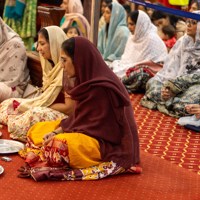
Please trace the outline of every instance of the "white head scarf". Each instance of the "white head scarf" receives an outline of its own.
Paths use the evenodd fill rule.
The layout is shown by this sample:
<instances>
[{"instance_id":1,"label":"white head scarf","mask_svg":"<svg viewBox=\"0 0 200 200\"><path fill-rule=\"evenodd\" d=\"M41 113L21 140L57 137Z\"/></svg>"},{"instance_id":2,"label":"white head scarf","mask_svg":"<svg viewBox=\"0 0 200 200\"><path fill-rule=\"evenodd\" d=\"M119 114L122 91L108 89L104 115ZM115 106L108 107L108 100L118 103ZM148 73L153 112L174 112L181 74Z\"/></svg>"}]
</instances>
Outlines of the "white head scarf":
<instances>
[{"instance_id":1,"label":"white head scarf","mask_svg":"<svg viewBox=\"0 0 200 200\"><path fill-rule=\"evenodd\" d=\"M130 34L123 54L121 60L117 60L112 63L110 67L113 68L114 73L115 73L120 77L124 77L125 73L129 68L134 66L139 63L147 61L152 61L156 63L160 62L164 62L165 59L167 55L167 49L164 43L157 33L157 29L152 23L148 15L144 12L140 10L139 11L138 18L136 24L134 35Z\"/></svg>"},{"instance_id":2,"label":"white head scarf","mask_svg":"<svg viewBox=\"0 0 200 200\"><path fill-rule=\"evenodd\" d=\"M7 42L12 38L16 36L18 36L18 34L13 31L10 27L5 24L1 17L0 18L0 47Z\"/></svg>"},{"instance_id":3,"label":"white head scarf","mask_svg":"<svg viewBox=\"0 0 200 200\"><path fill-rule=\"evenodd\" d=\"M173 79L174 79L179 76L186 74L190 74L196 72L200 72L200 22L198 20L195 40L194 42L193 38L186 34L179 39L170 51L170 52L165 62L162 70L158 72L154 78L157 80L162 82L166 80ZM200 14L200 11L195 11L192 13Z\"/></svg>"},{"instance_id":4,"label":"white head scarf","mask_svg":"<svg viewBox=\"0 0 200 200\"><path fill-rule=\"evenodd\" d=\"M140 10L139 11L138 18L136 24L136 26L134 34L130 36L126 46L126 48L123 55L122 56L122 60L129 60L132 64L137 63L142 61L146 61L161 62L166 58L167 54L167 49L164 43L157 33L157 29L152 23L148 15L144 12Z\"/></svg>"},{"instance_id":5,"label":"white head scarf","mask_svg":"<svg viewBox=\"0 0 200 200\"><path fill-rule=\"evenodd\" d=\"M27 58L26 54L26 50L24 44L22 40L17 33L15 33L0 17L0 72L1 70L0 78L0 82L2 82L8 86L11 87L17 88L21 90L23 90L27 83L29 79L29 71L26 65Z\"/></svg>"}]
</instances>

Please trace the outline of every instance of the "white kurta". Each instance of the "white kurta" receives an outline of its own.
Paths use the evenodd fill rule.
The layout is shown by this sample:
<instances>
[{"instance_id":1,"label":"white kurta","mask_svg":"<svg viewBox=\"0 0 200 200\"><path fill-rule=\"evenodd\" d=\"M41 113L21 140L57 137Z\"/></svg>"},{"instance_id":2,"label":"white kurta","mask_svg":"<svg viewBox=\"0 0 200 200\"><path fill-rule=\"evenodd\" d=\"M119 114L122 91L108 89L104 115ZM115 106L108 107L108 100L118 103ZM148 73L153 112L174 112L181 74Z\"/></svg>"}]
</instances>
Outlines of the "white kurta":
<instances>
[{"instance_id":1,"label":"white kurta","mask_svg":"<svg viewBox=\"0 0 200 200\"><path fill-rule=\"evenodd\" d=\"M139 13L137 21L134 35L130 35L126 44L126 46L123 54L121 60L115 60L110 66L113 70L119 77L123 77L128 68L135 66L138 63L145 61L152 61L156 63L164 61L167 55L167 49L164 43L157 33L157 29L152 23L148 15L142 11L139 10Z\"/></svg>"}]
</instances>

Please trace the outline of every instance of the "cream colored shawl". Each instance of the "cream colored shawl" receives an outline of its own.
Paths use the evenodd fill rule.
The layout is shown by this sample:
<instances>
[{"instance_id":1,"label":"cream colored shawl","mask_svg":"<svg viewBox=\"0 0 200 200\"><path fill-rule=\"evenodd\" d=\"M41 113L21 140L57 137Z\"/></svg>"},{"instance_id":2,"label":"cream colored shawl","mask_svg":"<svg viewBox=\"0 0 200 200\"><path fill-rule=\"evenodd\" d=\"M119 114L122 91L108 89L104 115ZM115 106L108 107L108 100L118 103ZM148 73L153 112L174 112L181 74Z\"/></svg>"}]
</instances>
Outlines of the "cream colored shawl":
<instances>
[{"instance_id":1,"label":"cream colored shawl","mask_svg":"<svg viewBox=\"0 0 200 200\"><path fill-rule=\"evenodd\" d=\"M43 73L43 88L42 86L43 93L38 97L31 99L27 99L23 100L18 108L18 111L23 112L33 107L39 106L46 107L50 106L56 99L61 91L62 88L63 70L59 61L60 57L60 53L61 45L66 39L66 35L62 29L60 27L56 26L50 26L45 28L48 32L49 35L50 49L51 54L53 63L55 64L53 68L49 61L45 59L40 55L40 57Z\"/></svg>"}]
</instances>

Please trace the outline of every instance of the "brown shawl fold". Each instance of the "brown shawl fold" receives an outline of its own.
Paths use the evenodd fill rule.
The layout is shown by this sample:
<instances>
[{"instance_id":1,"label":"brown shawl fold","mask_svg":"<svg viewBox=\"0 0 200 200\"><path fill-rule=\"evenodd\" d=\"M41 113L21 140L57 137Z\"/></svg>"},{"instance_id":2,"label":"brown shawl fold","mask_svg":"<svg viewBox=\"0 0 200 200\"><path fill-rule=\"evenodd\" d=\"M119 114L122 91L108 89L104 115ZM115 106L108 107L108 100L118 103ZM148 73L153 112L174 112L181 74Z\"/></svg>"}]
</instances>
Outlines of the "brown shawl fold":
<instances>
[{"instance_id":1,"label":"brown shawl fold","mask_svg":"<svg viewBox=\"0 0 200 200\"><path fill-rule=\"evenodd\" d=\"M73 89L66 88L68 93L77 103L73 115L61 122L61 126L64 132L80 132L95 138L99 141L102 160L105 161L114 161L119 165L127 169L133 165L139 163L139 144L137 128L133 113L133 111L128 93L120 81L104 62L101 55L93 44L87 39L80 37L75 37L75 44L74 63L76 75L76 83Z\"/></svg>"}]
</instances>

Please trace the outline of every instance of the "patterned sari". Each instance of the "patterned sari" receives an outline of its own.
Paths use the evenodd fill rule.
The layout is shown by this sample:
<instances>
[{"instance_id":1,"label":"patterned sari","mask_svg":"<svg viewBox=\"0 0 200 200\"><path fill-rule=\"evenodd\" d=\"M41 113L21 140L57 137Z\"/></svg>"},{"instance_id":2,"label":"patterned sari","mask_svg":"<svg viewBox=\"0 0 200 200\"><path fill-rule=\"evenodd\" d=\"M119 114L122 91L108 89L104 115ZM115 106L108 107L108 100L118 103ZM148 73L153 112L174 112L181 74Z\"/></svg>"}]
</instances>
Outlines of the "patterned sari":
<instances>
[{"instance_id":1,"label":"patterned sari","mask_svg":"<svg viewBox=\"0 0 200 200\"><path fill-rule=\"evenodd\" d=\"M97 140L84 134L80 133L65 133L55 136L53 140L46 146L42 146L43 136L47 133L53 130L60 125L60 120L56 120L58 121L40 122L31 127L27 134L28 142L25 149L20 151L19 153L25 160L25 162L32 168L22 168L20 169L22 173L21 176L31 176L35 181L39 181L47 179L54 180L95 180L104 178L111 175L115 175L126 172L138 174L141 173L141 168L138 166L134 166L127 170L119 166L112 161L108 162L101 162L100 148L99 144Z\"/></svg>"},{"instance_id":2,"label":"patterned sari","mask_svg":"<svg viewBox=\"0 0 200 200\"><path fill-rule=\"evenodd\" d=\"M27 49L31 50L32 44L34 43L34 39L36 36L36 16L37 4L37 0L27 0L29 1L21 0L6 0L5 4L5 8L4 15L3 17L5 21L12 29L18 33L24 42Z\"/></svg>"},{"instance_id":3,"label":"patterned sari","mask_svg":"<svg viewBox=\"0 0 200 200\"><path fill-rule=\"evenodd\" d=\"M124 8L118 3L116 2L112 2L112 10L108 31L108 33L106 29L107 24L104 25L101 29L98 36L98 49L102 55L105 61L112 61L121 59L122 54L123 54L128 37L130 32L127 26L126 17L126 12Z\"/></svg>"},{"instance_id":4,"label":"patterned sari","mask_svg":"<svg viewBox=\"0 0 200 200\"><path fill-rule=\"evenodd\" d=\"M26 50L23 42L17 33L12 30L2 19L0 16L0 73L0 102L1 102L7 99L14 97L18 98L22 96L25 89L30 79L29 75L29 71L26 65L27 61Z\"/></svg>"},{"instance_id":5,"label":"patterned sari","mask_svg":"<svg viewBox=\"0 0 200 200\"><path fill-rule=\"evenodd\" d=\"M158 109L159 111L174 117L179 117L183 116L188 115L184 107L188 104L200 104L200 81L199 77L200 71L200 60L199 62L200 52L199 50L200 46L200 22L198 22L197 27L195 41L190 36L186 35L179 39L171 50L164 64L163 69L158 72L155 77L151 78L147 83L146 94L141 100L141 104L145 107L152 109ZM168 87L173 94L173 96L169 100L165 101L161 98L161 89Z\"/></svg>"},{"instance_id":6,"label":"patterned sari","mask_svg":"<svg viewBox=\"0 0 200 200\"><path fill-rule=\"evenodd\" d=\"M108 67L103 60L101 55L93 43L83 37L74 37L65 41L63 45L70 43L70 48L74 49L74 67L76 80L72 88L68 79L64 80L64 86L65 90L76 103L73 113L67 118L61 120L46 122L40 122L31 127L28 133L28 138L27 149L20 153L25 159L27 166L20 169L20 177L30 176L37 181L49 179L52 180L94 180L104 178L108 176L126 172L140 173L142 168L138 167L140 161L138 132L129 96L121 82ZM43 143L43 136L51 135L50 139L47 143ZM55 135L56 130L58 134Z\"/></svg>"}]
</instances>

